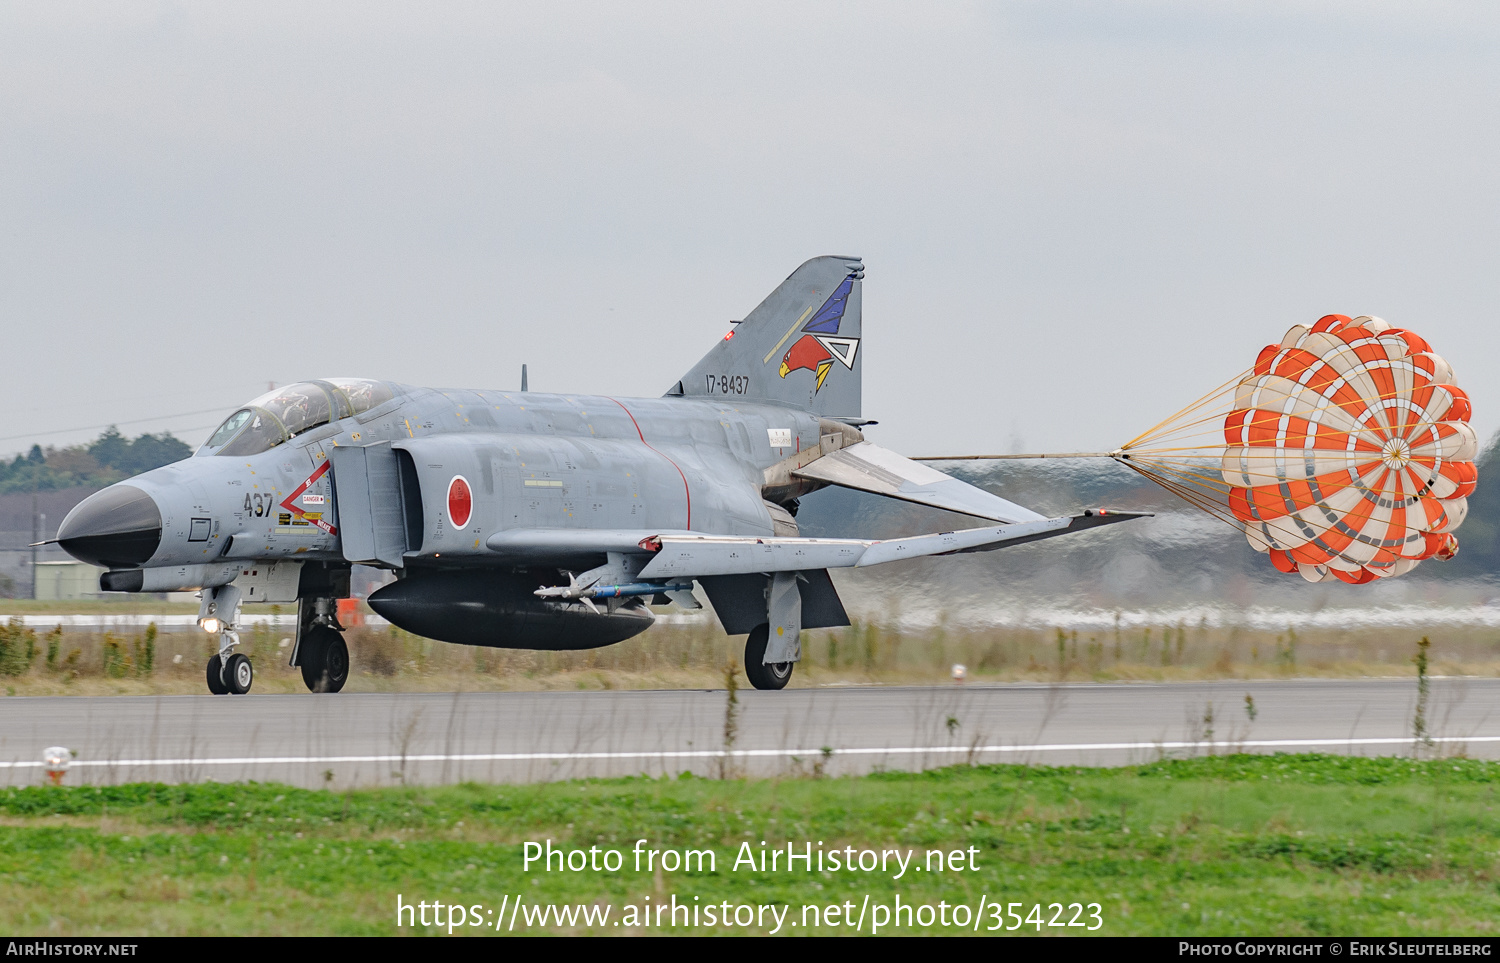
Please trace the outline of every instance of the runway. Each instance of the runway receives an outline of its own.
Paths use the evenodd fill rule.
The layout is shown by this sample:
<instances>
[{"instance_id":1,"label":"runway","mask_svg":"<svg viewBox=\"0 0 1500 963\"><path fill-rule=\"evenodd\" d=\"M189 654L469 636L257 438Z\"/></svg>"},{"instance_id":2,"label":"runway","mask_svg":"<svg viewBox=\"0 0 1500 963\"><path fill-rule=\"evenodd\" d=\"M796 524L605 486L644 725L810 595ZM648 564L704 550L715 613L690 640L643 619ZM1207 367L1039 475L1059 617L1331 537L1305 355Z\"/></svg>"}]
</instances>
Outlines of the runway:
<instances>
[{"instance_id":1,"label":"runway","mask_svg":"<svg viewBox=\"0 0 1500 963\"><path fill-rule=\"evenodd\" d=\"M42 750L59 745L77 752L68 784L261 780L313 787L492 781L518 782L618 775L717 774L725 763L748 774L859 773L879 769L918 769L965 762L1116 765L1211 752L1333 752L1370 755L1410 754L1417 694L1415 679L1232 682L833 688L738 693L734 717L735 738L726 746L727 697L724 691L677 691L201 696L0 699L0 783L17 786L42 782ZM1435 679L1426 715L1435 751L1500 759L1500 679Z\"/></svg>"}]
</instances>

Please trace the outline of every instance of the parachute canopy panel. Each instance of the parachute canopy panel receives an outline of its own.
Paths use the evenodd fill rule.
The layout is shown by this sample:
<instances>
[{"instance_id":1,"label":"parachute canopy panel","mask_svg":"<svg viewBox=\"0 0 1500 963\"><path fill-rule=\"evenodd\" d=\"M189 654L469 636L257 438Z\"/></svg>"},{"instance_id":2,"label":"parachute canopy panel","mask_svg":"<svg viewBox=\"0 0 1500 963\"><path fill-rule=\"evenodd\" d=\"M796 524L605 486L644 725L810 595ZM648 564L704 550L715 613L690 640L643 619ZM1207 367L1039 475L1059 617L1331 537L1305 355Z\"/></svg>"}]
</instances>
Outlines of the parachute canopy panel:
<instances>
[{"instance_id":1,"label":"parachute canopy panel","mask_svg":"<svg viewBox=\"0 0 1500 963\"><path fill-rule=\"evenodd\" d=\"M1327 315L1311 326L1294 325L1279 343L1265 346L1251 368L1113 453L1117 459L1203 509L1240 528L1253 548L1268 555L1275 568L1316 582L1338 580L1357 584L1406 573L1426 558L1451 558L1459 548L1454 532L1467 515L1466 499L1475 489L1477 444L1468 396L1456 385L1451 367L1422 337L1373 316Z\"/></svg>"},{"instance_id":2,"label":"parachute canopy panel","mask_svg":"<svg viewBox=\"0 0 1500 963\"><path fill-rule=\"evenodd\" d=\"M1295 325L1279 344L1266 346L1253 369L1236 384L1234 406L1224 421L1225 448L1221 468L1231 514L1244 524L1247 540L1283 571L1297 571L1310 581L1340 580L1357 584L1410 571L1422 559L1453 556L1458 546L1453 532L1467 515L1466 497L1475 490L1477 439L1469 423L1469 399L1454 383L1452 369L1421 337L1376 318L1328 315L1312 326Z\"/></svg>"}]
</instances>

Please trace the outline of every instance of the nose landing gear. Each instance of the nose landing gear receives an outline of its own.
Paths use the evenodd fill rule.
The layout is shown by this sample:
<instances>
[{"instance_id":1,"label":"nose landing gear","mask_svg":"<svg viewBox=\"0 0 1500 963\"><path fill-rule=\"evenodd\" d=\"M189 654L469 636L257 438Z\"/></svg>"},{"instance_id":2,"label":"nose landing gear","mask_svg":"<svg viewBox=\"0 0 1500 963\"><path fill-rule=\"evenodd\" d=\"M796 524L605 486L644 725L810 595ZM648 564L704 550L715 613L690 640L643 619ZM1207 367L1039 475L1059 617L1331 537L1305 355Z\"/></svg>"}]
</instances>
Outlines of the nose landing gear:
<instances>
[{"instance_id":1,"label":"nose landing gear","mask_svg":"<svg viewBox=\"0 0 1500 963\"><path fill-rule=\"evenodd\" d=\"M253 668L249 659L243 654L233 653L233 649L239 644L238 619L240 608L240 590L232 585L203 590L198 622L201 627L219 637L219 652L209 659L206 668L206 681L209 692L216 695L248 693L253 683Z\"/></svg>"},{"instance_id":2,"label":"nose landing gear","mask_svg":"<svg viewBox=\"0 0 1500 963\"><path fill-rule=\"evenodd\" d=\"M253 667L249 658L242 654L232 654L226 661L219 654L211 657L207 665L206 673L208 688L212 694L248 694L253 683Z\"/></svg>"},{"instance_id":3,"label":"nose landing gear","mask_svg":"<svg viewBox=\"0 0 1500 963\"><path fill-rule=\"evenodd\" d=\"M233 654L229 659L224 671L230 694L248 694L253 681L253 669L249 658L242 654Z\"/></svg>"},{"instance_id":4,"label":"nose landing gear","mask_svg":"<svg viewBox=\"0 0 1500 963\"><path fill-rule=\"evenodd\" d=\"M229 689L224 679L224 665L220 656L216 654L209 659L206 668L206 679L208 688L211 694L220 695L229 694Z\"/></svg>"}]
</instances>

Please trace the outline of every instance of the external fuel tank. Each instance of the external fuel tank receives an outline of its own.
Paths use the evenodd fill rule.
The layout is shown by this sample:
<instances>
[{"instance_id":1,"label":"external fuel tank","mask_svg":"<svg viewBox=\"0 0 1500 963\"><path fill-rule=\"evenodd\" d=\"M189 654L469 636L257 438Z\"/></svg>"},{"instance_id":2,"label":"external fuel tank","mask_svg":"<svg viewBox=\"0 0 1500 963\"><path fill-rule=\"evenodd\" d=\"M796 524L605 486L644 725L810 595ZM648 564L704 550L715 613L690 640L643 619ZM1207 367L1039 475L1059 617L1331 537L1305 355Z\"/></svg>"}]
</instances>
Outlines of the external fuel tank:
<instances>
[{"instance_id":1,"label":"external fuel tank","mask_svg":"<svg viewBox=\"0 0 1500 963\"><path fill-rule=\"evenodd\" d=\"M445 642L489 647L546 650L576 650L607 646L635 636L650 627L654 619L645 607L623 607L611 612L602 603L596 612L583 603L540 598L533 594L538 580L524 575L478 570L449 570L416 575L384 586L368 598L369 607L393 624L415 634Z\"/></svg>"}]
</instances>

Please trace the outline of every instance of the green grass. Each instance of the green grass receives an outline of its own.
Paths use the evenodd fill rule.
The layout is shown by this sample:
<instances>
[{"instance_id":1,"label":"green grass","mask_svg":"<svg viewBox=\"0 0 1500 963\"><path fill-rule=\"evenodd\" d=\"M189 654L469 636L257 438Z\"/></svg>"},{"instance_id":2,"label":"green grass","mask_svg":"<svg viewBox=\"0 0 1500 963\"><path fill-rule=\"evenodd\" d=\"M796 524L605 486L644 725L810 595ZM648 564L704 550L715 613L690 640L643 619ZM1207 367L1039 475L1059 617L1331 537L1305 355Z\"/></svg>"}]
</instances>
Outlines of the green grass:
<instances>
[{"instance_id":1,"label":"green grass","mask_svg":"<svg viewBox=\"0 0 1500 963\"><path fill-rule=\"evenodd\" d=\"M791 904L793 920L804 903L883 901L973 903L983 894L1005 903L1100 902L1104 934L1349 935L1493 934L1500 916L1500 842L1495 811L1500 764L1467 760L1238 755L1108 769L991 766L843 779L733 780L598 780L522 786L467 785L332 793L265 784L32 788L0 791L0 928L16 934L393 934L396 896L499 908L508 893L530 902L612 903L617 920L624 904L663 900ZM978 849L979 871L906 874L730 871L738 845L761 840L875 848ZM630 849L638 838L658 847L711 847L719 854L716 873L654 873L620 872L522 872L521 842L547 838L562 846Z\"/></svg>"}]
</instances>

